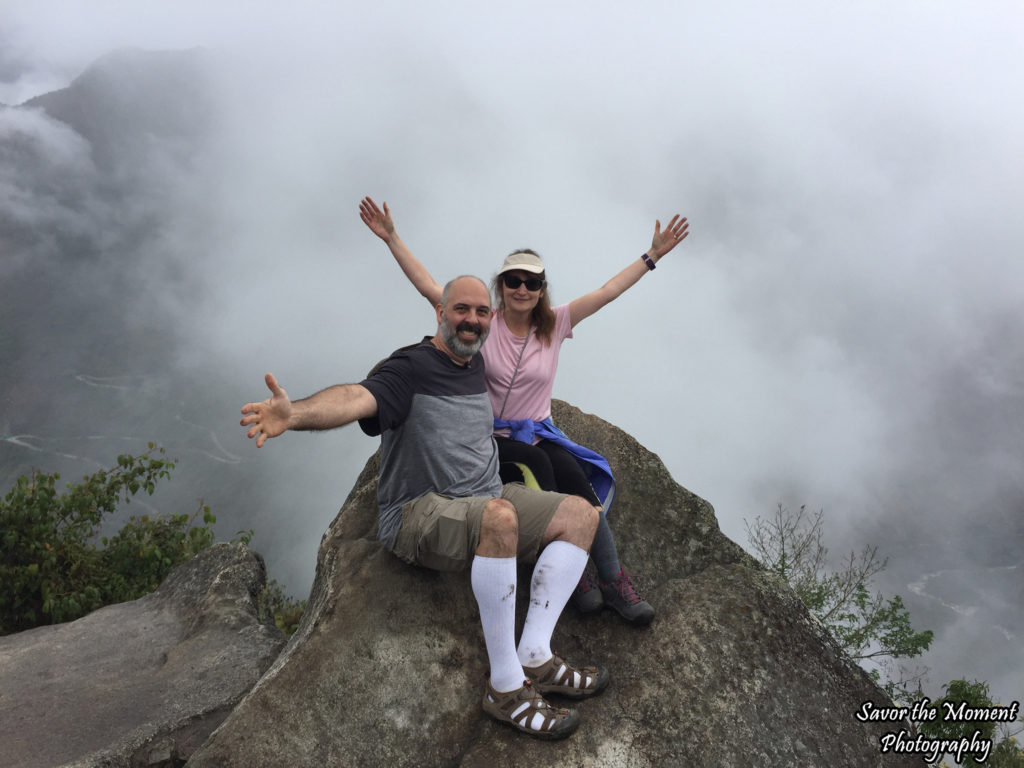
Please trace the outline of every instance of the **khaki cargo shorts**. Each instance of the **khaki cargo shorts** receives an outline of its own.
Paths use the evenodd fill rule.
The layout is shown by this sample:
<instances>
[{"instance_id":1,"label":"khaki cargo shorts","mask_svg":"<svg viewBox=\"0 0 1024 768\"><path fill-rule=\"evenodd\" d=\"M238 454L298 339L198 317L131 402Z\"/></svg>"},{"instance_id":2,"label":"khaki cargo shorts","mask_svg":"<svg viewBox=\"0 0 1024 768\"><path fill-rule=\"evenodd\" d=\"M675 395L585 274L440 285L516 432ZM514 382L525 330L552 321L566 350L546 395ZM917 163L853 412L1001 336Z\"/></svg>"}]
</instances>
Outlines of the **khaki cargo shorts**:
<instances>
[{"instance_id":1,"label":"khaki cargo shorts","mask_svg":"<svg viewBox=\"0 0 1024 768\"><path fill-rule=\"evenodd\" d=\"M478 547L483 510L491 497L450 498L431 492L402 506L402 523L392 552L407 562L440 571L458 571L469 567ZM512 503L517 512L519 523L518 559L531 562L538 557L542 537L561 502L568 497L564 494L528 489L520 483L510 483L503 486L502 497Z\"/></svg>"}]
</instances>

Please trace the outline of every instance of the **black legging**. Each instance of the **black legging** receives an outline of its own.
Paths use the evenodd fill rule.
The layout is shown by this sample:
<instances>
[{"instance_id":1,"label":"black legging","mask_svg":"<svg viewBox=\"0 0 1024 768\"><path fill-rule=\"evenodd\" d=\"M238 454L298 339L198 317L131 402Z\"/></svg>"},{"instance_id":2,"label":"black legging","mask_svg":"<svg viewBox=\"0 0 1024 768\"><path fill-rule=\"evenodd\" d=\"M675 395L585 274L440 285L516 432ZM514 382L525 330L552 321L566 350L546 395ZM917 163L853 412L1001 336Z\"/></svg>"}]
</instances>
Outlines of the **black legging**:
<instances>
[{"instance_id":1,"label":"black legging","mask_svg":"<svg viewBox=\"0 0 1024 768\"><path fill-rule=\"evenodd\" d=\"M578 461L565 449L546 439L541 439L538 444L534 445L495 435L495 439L497 444L503 482L521 481L522 477L518 468L509 464L516 462L526 465L533 474L542 490L553 491L583 497L598 507L600 503Z\"/></svg>"}]
</instances>

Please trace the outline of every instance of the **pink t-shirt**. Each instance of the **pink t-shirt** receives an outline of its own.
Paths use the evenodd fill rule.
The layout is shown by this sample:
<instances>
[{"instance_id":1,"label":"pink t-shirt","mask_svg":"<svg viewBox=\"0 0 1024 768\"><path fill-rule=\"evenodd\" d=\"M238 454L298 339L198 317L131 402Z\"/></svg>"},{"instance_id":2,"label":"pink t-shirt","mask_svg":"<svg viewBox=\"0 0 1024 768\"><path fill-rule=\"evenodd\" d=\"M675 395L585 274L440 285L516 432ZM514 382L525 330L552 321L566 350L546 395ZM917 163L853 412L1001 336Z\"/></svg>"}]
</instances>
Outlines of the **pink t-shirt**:
<instances>
[{"instance_id":1,"label":"pink t-shirt","mask_svg":"<svg viewBox=\"0 0 1024 768\"><path fill-rule=\"evenodd\" d=\"M505 420L519 420L528 419L540 421L550 417L550 404L560 348L563 340L573 337L568 304L552 308L556 319L550 345L545 345L537 338L532 328L524 351L523 338L513 335L505 323L500 309L495 315L491 323L489 335L481 349L486 365L486 383L494 415ZM509 386L522 349L522 358L511 392ZM494 432L507 438L509 429Z\"/></svg>"}]
</instances>

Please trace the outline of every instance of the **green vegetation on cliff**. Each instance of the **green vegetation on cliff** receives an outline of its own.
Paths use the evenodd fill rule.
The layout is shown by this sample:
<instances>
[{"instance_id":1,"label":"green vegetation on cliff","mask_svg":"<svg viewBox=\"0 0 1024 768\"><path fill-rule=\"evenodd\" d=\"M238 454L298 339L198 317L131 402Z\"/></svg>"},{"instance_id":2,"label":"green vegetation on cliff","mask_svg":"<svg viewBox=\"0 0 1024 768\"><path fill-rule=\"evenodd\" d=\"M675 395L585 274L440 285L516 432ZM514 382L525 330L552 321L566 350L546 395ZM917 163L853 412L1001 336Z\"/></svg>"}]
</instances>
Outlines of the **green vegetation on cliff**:
<instances>
[{"instance_id":1,"label":"green vegetation on cliff","mask_svg":"<svg viewBox=\"0 0 1024 768\"><path fill-rule=\"evenodd\" d=\"M56 488L60 475L36 470L19 477L0 504L0 636L40 626L74 620L105 605L136 599L155 590L171 570L213 544L215 516L203 505L193 514L148 515L132 516L116 534L108 538L99 536L102 520L141 491L153 495L158 481L169 478L176 464L164 458L164 450L150 443L147 451L137 456L125 454L117 457L116 465L83 478L82 483L68 484L62 493ZM282 631L293 631L304 603L288 598L274 581L269 582L260 600L261 619L272 620ZM239 534L242 543L250 543L252 531Z\"/></svg>"},{"instance_id":2,"label":"green vegetation on cliff","mask_svg":"<svg viewBox=\"0 0 1024 768\"><path fill-rule=\"evenodd\" d=\"M880 593L871 594L873 578L887 567L888 559L879 557L876 546L865 546L859 553L851 551L838 571L828 569L828 551L823 542L823 511L810 515L802 505L796 513L779 504L773 517L747 522L748 540L756 557L766 568L788 582L797 595L855 661L879 664L888 673L884 678L877 667L869 672L880 683L893 701L906 707L906 712L917 712L913 705L929 702L922 689L923 672L908 677L897 660L917 657L929 649L934 636L930 630L915 631L900 596L887 599ZM935 741L981 740L988 746L984 752L964 752L978 768L1024 768L1024 753L1015 737L1021 733L1024 717L997 727L997 722L943 715L943 711L955 713L959 707L982 711L1001 706L990 699L988 683L956 679L944 685L944 695L929 706L922 707L923 716L916 722L921 735Z\"/></svg>"}]
</instances>

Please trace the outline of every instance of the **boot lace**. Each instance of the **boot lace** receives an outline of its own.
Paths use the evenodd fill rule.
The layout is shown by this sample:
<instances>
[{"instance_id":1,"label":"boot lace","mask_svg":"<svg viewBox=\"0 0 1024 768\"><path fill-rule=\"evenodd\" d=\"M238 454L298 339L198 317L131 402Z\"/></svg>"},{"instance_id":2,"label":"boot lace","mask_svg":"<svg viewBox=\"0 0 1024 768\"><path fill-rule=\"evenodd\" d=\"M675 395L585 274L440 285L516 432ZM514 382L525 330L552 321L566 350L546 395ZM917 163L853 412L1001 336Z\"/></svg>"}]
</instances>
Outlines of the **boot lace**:
<instances>
[{"instance_id":1,"label":"boot lace","mask_svg":"<svg viewBox=\"0 0 1024 768\"><path fill-rule=\"evenodd\" d=\"M642 601L633 584L630 575L623 570L615 581L615 589L628 605L634 605Z\"/></svg>"}]
</instances>

